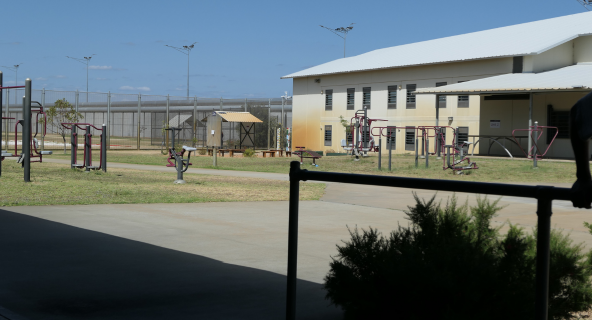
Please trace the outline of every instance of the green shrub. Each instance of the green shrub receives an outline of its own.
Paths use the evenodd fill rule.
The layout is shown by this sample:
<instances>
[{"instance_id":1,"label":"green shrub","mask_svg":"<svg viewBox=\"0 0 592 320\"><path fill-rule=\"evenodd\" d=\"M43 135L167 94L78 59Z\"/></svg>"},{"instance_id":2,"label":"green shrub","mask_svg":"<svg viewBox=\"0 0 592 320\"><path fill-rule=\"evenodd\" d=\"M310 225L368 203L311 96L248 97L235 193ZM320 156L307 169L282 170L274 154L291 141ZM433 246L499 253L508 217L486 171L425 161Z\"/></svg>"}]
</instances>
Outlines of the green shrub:
<instances>
[{"instance_id":1,"label":"green shrub","mask_svg":"<svg viewBox=\"0 0 592 320\"><path fill-rule=\"evenodd\" d=\"M443 210L433 196L429 201L421 200L415 194L416 204L406 212L411 225L392 231L389 237L384 237L375 229L350 231L351 239L337 246L338 254L330 264L331 269L325 279L326 298L345 311L346 319L528 319L534 318L536 232L528 236L521 228L511 225L507 234L501 236L498 228L494 228L489 224L499 209L498 203L479 198L477 206L459 205L454 196ZM591 254L582 254L582 245L574 245L567 235L554 231L551 235L550 304L549 319L570 319L570 312L587 310L592 305L591 266Z\"/></svg>"},{"instance_id":2,"label":"green shrub","mask_svg":"<svg viewBox=\"0 0 592 320\"><path fill-rule=\"evenodd\" d=\"M206 155L207 151L205 148L201 148L203 149L198 149L197 151L199 155Z\"/></svg>"},{"instance_id":3,"label":"green shrub","mask_svg":"<svg viewBox=\"0 0 592 320\"><path fill-rule=\"evenodd\" d=\"M254 157L256 153L254 152L256 151L250 148L247 148L243 153L243 157Z\"/></svg>"}]
</instances>

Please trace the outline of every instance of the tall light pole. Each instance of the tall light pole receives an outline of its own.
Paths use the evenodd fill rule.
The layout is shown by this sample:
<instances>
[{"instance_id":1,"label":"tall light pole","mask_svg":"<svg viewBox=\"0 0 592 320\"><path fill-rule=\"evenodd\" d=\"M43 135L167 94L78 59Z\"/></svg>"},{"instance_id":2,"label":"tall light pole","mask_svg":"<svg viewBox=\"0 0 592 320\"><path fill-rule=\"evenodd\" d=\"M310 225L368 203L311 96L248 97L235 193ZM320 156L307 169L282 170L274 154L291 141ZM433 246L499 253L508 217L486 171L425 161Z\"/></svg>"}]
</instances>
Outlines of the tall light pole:
<instances>
[{"instance_id":1,"label":"tall light pole","mask_svg":"<svg viewBox=\"0 0 592 320\"><path fill-rule=\"evenodd\" d=\"M346 40L348 32L352 30L355 23L351 23L348 27L341 27L334 29L330 28L320 25L320 27L324 28L330 31L343 39L344 39L344 59L346 56Z\"/></svg>"},{"instance_id":2,"label":"tall light pole","mask_svg":"<svg viewBox=\"0 0 592 320\"><path fill-rule=\"evenodd\" d=\"M195 47L193 46L198 42L195 42L190 45L184 46L181 47L183 48L173 47L175 46L165 45L166 46L172 48L182 53L187 55L187 60L188 58L187 65L187 98L189 98L189 62L190 62L189 58L191 50Z\"/></svg>"},{"instance_id":3,"label":"tall light pole","mask_svg":"<svg viewBox=\"0 0 592 320\"><path fill-rule=\"evenodd\" d=\"M89 62L94 54L91 55L82 59L72 57L68 56L66 57L75 60L86 65L87 76L86 95L86 102L88 102L88 94L89 90L88 81L88 66Z\"/></svg>"},{"instance_id":4,"label":"tall light pole","mask_svg":"<svg viewBox=\"0 0 592 320\"><path fill-rule=\"evenodd\" d=\"M1 67L7 68L11 70L15 71L15 86L17 86L18 72L18 68L23 64L21 63L19 64L17 64L12 67L7 66L3 66ZM15 104L17 104L17 95L15 92ZM16 89L15 90L16 92ZM7 103L8 105L8 102Z\"/></svg>"}]
</instances>

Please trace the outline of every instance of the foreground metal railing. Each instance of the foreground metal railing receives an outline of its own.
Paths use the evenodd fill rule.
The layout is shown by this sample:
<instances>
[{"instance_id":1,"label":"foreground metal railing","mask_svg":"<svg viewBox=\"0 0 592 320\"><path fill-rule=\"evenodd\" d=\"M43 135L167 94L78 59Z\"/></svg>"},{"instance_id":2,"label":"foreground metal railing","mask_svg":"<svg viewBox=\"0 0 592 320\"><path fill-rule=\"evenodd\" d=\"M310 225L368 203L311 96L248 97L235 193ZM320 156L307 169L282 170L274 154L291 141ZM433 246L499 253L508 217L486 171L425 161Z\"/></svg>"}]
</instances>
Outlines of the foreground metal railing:
<instances>
[{"instance_id":1,"label":"foreground metal railing","mask_svg":"<svg viewBox=\"0 0 592 320\"><path fill-rule=\"evenodd\" d=\"M531 198L537 198L538 234L537 247L535 306L535 320L547 320L548 310L550 246L550 237L552 206L552 200L571 200L570 189L547 186L534 186L476 182L452 181L444 180L394 177L354 174L319 172L313 172L301 169L299 161L292 161L290 167L289 227L286 319L291 320L295 319L296 301L297 258L298 228L299 182L308 180L394 187L485 194Z\"/></svg>"}]
</instances>

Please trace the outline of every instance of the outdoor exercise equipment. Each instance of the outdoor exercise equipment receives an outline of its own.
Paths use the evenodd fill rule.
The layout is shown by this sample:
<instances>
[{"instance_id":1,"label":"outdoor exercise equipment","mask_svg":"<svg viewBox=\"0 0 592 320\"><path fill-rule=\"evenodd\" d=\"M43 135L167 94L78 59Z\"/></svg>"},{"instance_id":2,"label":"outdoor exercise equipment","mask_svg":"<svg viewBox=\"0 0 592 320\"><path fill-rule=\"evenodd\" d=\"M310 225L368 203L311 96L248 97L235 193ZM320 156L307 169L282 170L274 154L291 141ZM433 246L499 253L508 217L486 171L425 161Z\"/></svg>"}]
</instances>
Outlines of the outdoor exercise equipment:
<instances>
[{"instance_id":1,"label":"outdoor exercise equipment","mask_svg":"<svg viewBox=\"0 0 592 320\"><path fill-rule=\"evenodd\" d=\"M533 167L537 169L537 161L542 159L546 155L558 134L558 127L550 126L539 126L537 121L535 121L534 126L530 126L529 129L515 129L512 131L512 135L516 143L525 156L530 159L533 159ZM528 151L528 152L523 149L516 139L517 139L514 133L518 131L527 131L529 136L532 141L532 147ZM555 130L555 133L553 137L549 142L547 147L543 153L541 153L537 143L539 139L543 134L543 129L548 129Z\"/></svg>"},{"instance_id":2,"label":"outdoor exercise equipment","mask_svg":"<svg viewBox=\"0 0 592 320\"><path fill-rule=\"evenodd\" d=\"M71 131L71 168L76 169L80 168L80 169L84 168L86 172L90 172L90 170L102 170L107 173L106 145L107 146L106 126L104 123L101 128L100 128L88 123L60 123L63 127ZM99 166L92 166L92 140L91 127L100 132L100 159ZM84 143L83 162L79 164L77 158L78 148L78 137L77 128L83 130L84 130Z\"/></svg>"},{"instance_id":3,"label":"outdoor exercise equipment","mask_svg":"<svg viewBox=\"0 0 592 320\"><path fill-rule=\"evenodd\" d=\"M22 135L21 142L22 149L21 154L17 155L17 141L15 135L15 154L8 153L8 140L6 143L6 151L0 151L0 176L1 174L1 164L5 157L13 156L14 157L18 157L18 162L22 165L24 173L24 182L30 182L30 175L31 151L33 142L31 124L31 102L32 82L28 77L25 81L25 86L21 86L3 87L2 80L2 72L0 72L0 102L2 102L2 89L8 89L25 88L25 94L23 98L23 120L17 122L16 126L22 125ZM40 157L37 162L41 162L42 156L42 152L36 152L36 157ZM0 136L2 131L2 121L0 121ZM2 104L0 103L0 116L2 113ZM0 140L0 148L1 146L1 138Z\"/></svg>"},{"instance_id":4,"label":"outdoor exercise equipment","mask_svg":"<svg viewBox=\"0 0 592 320\"><path fill-rule=\"evenodd\" d=\"M345 146L344 150L351 152L354 157L354 161L359 161L359 156L367 157L369 152L377 152L381 149L376 145L371 133L371 127L373 122L380 121L388 121L381 119L372 119L368 118L368 111L366 107L361 110L357 110L350 121L350 134L352 138L355 136L355 142Z\"/></svg>"},{"instance_id":5,"label":"outdoor exercise equipment","mask_svg":"<svg viewBox=\"0 0 592 320\"><path fill-rule=\"evenodd\" d=\"M182 184L186 183L183 179L183 173L188 170L189 165L193 165L189 161L191 152L196 150L196 148L185 146L181 147L184 149L180 152L175 151L175 131L179 131L183 129L181 128L170 127L172 128L166 128L167 131L172 131L172 144L169 150L169 154L167 167L175 167L177 171L177 179L173 182L177 184ZM182 158L187 150L187 159ZM171 161L173 159L174 163Z\"/></svg>"},{"instance_id":6,"label":"outdoor exercise equipment","mask_svg":"<svg viewBox=\"0 0 592 320\"><path fill-rule=\"evenodd\" d=\"M42 105L36 101L30 101L38 105L35 109L31 108L31 112L36 112L35 130L35 134L32 133L32 127L29 128L29 134L31 138L29 142L30 146L30 162L42 162L43 158L43 155L51 155L53 151L41 151L37 138L38 134L42 139L46 134L46 114ZM7 150L2 152L2 160L6 157L17 157L17 163L23 164L24 157L24 153L18 153L18 125L24 126L24 124L24 120L18 120L15 124L15 136L14 153L9 153ZM2 117L3 121L5 119L15 120L15 118L7 117ZM40 121L42 124L42 128L40 133L39 127ZM6 141L6 147L8 148L8 141ZM21 145L23 145L23 141L21 141Z\"/></svg>"},{"instance_id":7,"label":"outdoor exercise equipment","mask_svg":"<svg viewBox=\"0 0 592 320\"><path fill-rule=\"evenodd\" d=\"M303 159L306 158L311 158L313 161L312 165L318 168L318 164L315 163L316 159L318 159L322 158L322 156L315 152L310 150L306 150L306 148L301 146L297 146L294 148L299 149L293 152L293 153L298 156L300 157L300 163L303 164Z\"/></svg>"},{"instance_id":8,"label":"outdoor exercise equipment","mask_svg":"<svg viewBox=\"0 0 592 320\"><path fill-rule=\"evenodd\" d=\"M468 148L473 143L460 138L460 128L452 128L453 136L452 145L445 145L445 137L441 130L439 139L446 150L445 153L445 157L443 166L443 170L450 169L457 174L463 174L465 169L466 170L478 169L476 162L472 162L468 156ZM462 164L465 160L467 164Z\"/></svg>"}]
</instances>

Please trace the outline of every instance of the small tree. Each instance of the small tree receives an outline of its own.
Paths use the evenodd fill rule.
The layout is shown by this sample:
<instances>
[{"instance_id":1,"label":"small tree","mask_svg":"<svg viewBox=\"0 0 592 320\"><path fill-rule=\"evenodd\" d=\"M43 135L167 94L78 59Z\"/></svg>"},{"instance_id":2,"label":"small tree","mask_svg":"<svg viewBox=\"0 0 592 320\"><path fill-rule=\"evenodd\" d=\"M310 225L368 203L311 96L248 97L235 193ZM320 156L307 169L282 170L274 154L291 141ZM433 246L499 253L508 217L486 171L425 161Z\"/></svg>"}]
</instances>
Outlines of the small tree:
<instances>
[{"instance_id":1,"label":"small tree","mask_svg":"<svg viewBox=\"0 0 592 320\"><path fill-rule=\"evenodd\" d=\"M76 111L72 105L65 98L61 100L56 100L53 106L47 110L47 120L50 125L51 132L58 134L62 137L64 145L64 153L66 153L66 139L67 129L62 126L61 123L74 123L80 121L82 118L82 114Z\"/></svg>"}]
</instances>

